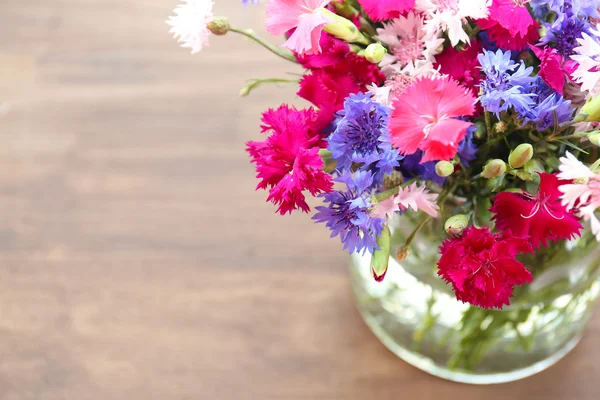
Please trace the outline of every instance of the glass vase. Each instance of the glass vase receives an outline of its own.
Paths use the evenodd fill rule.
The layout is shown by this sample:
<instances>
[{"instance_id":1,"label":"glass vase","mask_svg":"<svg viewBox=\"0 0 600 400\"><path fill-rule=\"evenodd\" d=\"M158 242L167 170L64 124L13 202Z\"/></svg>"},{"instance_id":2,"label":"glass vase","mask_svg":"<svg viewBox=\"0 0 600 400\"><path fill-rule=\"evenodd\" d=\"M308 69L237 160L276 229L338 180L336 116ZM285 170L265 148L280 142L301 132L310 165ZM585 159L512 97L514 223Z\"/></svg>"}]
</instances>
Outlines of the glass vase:
<instances>
[{"instance_id":1,"label":"glass vase","mask_svg":"<svg viewBox=\"0 0 600 400\"><path fill-rule=\"evenodd\" d=\"M407 362L431 374L453 381L475 384L491 384L518 380L542 371L558 361L576 346L590 317L599 293L598 270L600 266L600 247L588 229L578 240L556 244L520 258L535 276L532 284L515 288L515 296L511 300L511 305L501 310L487 310L457 301L450 287L437 276L438 249L443 237L443 222L434 221L413 235L418 221L405 216L398 216L391 223L393 256L413 234L409 255L400 263L395 255L390 258L389 268L384 281L380 283L373 279L370 268L370 254L354 254L351 259L351 278L358 308L367 324L384 345Z\"/></svg>"}]
</instances>

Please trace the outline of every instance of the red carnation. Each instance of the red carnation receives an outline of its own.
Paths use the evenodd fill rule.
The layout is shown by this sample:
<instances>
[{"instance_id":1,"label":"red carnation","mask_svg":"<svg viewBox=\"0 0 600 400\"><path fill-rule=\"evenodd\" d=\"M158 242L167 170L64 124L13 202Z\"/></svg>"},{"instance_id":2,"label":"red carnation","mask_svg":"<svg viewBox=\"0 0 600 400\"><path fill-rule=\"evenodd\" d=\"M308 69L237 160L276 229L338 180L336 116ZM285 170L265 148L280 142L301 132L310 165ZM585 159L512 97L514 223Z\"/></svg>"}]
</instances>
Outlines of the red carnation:
<instances>
[{"instance_id":1,"label":"red carnation","mask_svg":"<svg viewBox=\"0 0 600 400\"><path fill-rule=\"evenodd\" d=\"M251 161L256 164L257 178L261 179L256 189L270 189L268 200L279 206L277 212L283 214L299 208L306 212L311 211L302 192L307 191L314 195L332 190L333 185L331 176L323 172L323 162L317 151L326 146L326 142L320 136L321 129L317 122L316 112L312 109L298 110L283 104L278 110L270 109L263 114L261 127L263 132L273 132L264 142L248 142L247 150L251 157Z\"/></svg>"},{"instance_id":2,"label":"red carnation","mask_svg":"<svg viewBox=\"0 0 600 400\"><path fill-rule=\"evenodd\" d=\"M319 121L324 125L331 123L335 117L335 113L343 109L344 101L349 95L367 91L366 86L373 83L380 86L385 81L385 77L377 66L364 58L353 53L349 53L336 63L323 68L313 69L311 74L305 75L300 82L299 96L311 102L319 108Z\"/></svg>"},{"instance_id":3,"label":"red carnation","mask_svg":"<svg viewBox=\"0 0 600 400\"><path fill-rule=\"evenodd\" d=\"M505 305L509 305L515 285L521 285L532 281L532 276L529 270L520 262L515 259L518 254L532 251L532 247L526 239L507 234L492 234L487 227L483 228L468 227L461 236L448 239L440 247L441 257L438 263L438 275L451 284L458 300L488 309L495 308L501 308Z\"/></svg>"},{"instance_id":4,"label":"red carnation","mask_svg":"<svg viewBox=\"0 0 600 400\"><path fill-rule=\"evenodd\" d=\"M556 175L545 173L540 173L541 180L539 192L534 196L524 192L520 193L514 193L506 192L497 194L494 199L494 204L489 210L496 215L491 219L496 220L496 226L501 230L508 230L519 236L529 236L533 247L537 249L541 245L547 246L548 241L553 241L568 239L581 235L579 231L583 228L577 216L567 210L561 203L562 192L558 191L559 186L570 183L570 181L559 180Z\"/></svg>"},{"instance_id":5,"label":"red carnation","mask_svg":"<svg viewBox=\"0 0 600 400\"><path fill-rule=\"evenodd\" d=\"M304 68L312 69L328 67L336 64L344 59L346 55L350 52L350 48L349 44L341 40L335 38L323 32L320 39L320 45L322 52L318 54L300 56L299 54L295 54L298 61Z\"/></svg>"}]
</instances>

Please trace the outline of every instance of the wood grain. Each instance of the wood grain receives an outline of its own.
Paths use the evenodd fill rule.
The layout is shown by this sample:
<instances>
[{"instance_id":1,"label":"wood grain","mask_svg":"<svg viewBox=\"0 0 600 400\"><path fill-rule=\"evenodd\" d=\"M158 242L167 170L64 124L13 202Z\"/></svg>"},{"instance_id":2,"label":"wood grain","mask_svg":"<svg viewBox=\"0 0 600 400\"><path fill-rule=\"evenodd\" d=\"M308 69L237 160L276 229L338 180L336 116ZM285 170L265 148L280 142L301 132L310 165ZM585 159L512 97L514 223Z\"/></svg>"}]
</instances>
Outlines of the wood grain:
<instances>
[{"instance_id":1,"label":"wood grain","mask_svg":"<svg viewBox=\"0 0 600 400\"><path fill-rule=\"evenodd\" d=\"M0 6L0 100L11 107L0 122L0 400L269 399L293 400L308 399L484 399L599 399L600 318L594 318L580 347L555 367L526 381L491 387L473 387L445 382L412 368L387 351L367 329L354 309L346 270L347 258L323 226L316 226L305 216L278 217L262 192L254 192L254 173L243 151L245 141L260 138L257 127L261 111L285 101L296 102L293 88L264 87L247 100L236 96L246 77L278 76L299 70L237 36L213 37L211 46L193 57L175 45L164 22L176 0L33 0L26 2L3 2ZM262 33L263 6L242 8L237 0L217 1L216 13L228 15L237 26L251 27Z\"/></svg>"}]
</instances>

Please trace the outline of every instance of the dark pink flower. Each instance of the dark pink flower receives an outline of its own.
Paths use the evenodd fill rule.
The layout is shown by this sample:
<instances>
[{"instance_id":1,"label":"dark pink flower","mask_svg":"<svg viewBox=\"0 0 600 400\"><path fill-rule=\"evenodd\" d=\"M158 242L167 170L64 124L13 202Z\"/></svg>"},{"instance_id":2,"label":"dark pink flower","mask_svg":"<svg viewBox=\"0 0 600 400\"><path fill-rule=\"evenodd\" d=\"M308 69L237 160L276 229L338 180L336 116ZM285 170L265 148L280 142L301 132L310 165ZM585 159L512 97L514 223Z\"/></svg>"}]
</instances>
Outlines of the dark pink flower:
<instances>
[{"instance_id":1,"label":"dark pink flower","mask_svg":"<svg viewBox=\"0 0 600 400\"><path fill-rule=\"evenodd\" d=\"M565 82L565 72L563 68L563 58L555 49L548 47L541 49L535 46L530 46L530 47L536 56L541 61L539 75L548 85L558 93L563 94Z\"/></svg>"},{"instance_id":2,"label":"dark pink flower","mask_svg":"<svg viewBox=\"0 0 600 400\"><path fill-rule=\"evenodd\" d=\"M525 192L519 193L504 192L495 196L493 206L489 209L494 215L493 219L498 229L511 232L518 236L529 237L534 248L538 248L542 245L547 246L548 241L567 240L580 235L580 230L583 228L578 217L561 204L562 193L558 188L571 182L560 180L556 175L545 173L540 174L541 181L539 191L535 196Z\"/></svg>"},{"instance_id":3,"label":"dark pink flower","mask_svg":"<svg viewBox=\"0 0 600 400\"><path fill-rule=\"evenodd\" d=\"M276 110L270 109L263 114L261 127L263 132L271 132L270 136L263 142L248 142L247 150L251 157L251 161L256 164L257 177L260 181L256 189L269 189L268 200L279 206L277 210L281 215L296 209L301 209L305 212L310 211L303 192L307 191L314 195L332 190L333 185L331 177L323 171L323 163L318 151L327 145L321 137L317 122L316 112L312 109L300 110L283 104Z\"/></svg>"},{"instance_id":4,"label":"dark pink flower","mask_svg":"<svg viewBox=\"0 0 600 400\"><path fill-rule=\"evenodd\" d=\"M526 239L507 234L492 234L487 227L483 228L468 227L460 237L455 237L445 240L441 247L441 257L438 263L438 275L451 284L458 300L467 303L489 309L494 308L501 308L505 305L509 305L515 285L521 285L532 281L532 276L529 270L520 262L515 259L518 254L532 251L531 246Z\"/></svg>"},{"instance_id":5,"label":"dark pink flower","mask_svg":"<svg viewBox=\"0 0 600 400\"><path fill-rule=\"evenodd\" d=\"M381 21L398 17L401 14L412 9L415 5L415 0L358 0L360 4L368 15L373 21Z\"/></svg>"},{"instance_id":6,"label":"dark pink flower","mask_svg":"<svg viewBox=\"0 0 600 400\"><path fill-rule=\"evenodd\" d=\"M336 63L323 68L316 68L302 78L298 95L307 100L319 108L319 121L324 127L334 120L336 112L343 109L344 101L350 94L368 91L366 86L374 83L379 86L386 80L377 65L371 63L364 58L353 53L349 53Z\"/></svg>"},{"instance_id":7,"label":"dark pink flower","mask_svg":"<svg viewBox=\"0 0 600 400\"><path fill-rule=\"evenodd\" d=\"M333 37L323 32L320 39L320 45L323 51L319 54L301 56L296 54L297 61L305 68L312 69L328 67L334 65L344 59L346 55L350 52L350 48L349 44Z\"/></svg>"},{"instance_id":8,"label":"dark pink flower","mask_svg":"<svg viewBox=\"0 0 600 400\"><path fill-rule=\"evenodd\" d=\"M482 51L482 47L481 42L472 39L470 44L466 49L459 51L452 47L446 47L442 53L435 57L436 60L435 67L439 67L442 74L448 75L464 86L470 89L475 97L478 97L479 85L482 79L481 72L481 68L477 57Z\"/></svg>"},{"instance_id":9,"label":"dark pink flower","mask_svg":"<svg viewBox=\"0 0 600 400\"><path fill-rule=\"evenodd\" d=\"M535 43L539 38L539 25L533 18L529 12L526 5L527 2L522 0L494 0L489 10L489 16L487 19L477 20L477 24L483 29L487 29L490 39L497 43L501 48L509 50L522 50L529 44Z\"/></svg>"}]
</instances>

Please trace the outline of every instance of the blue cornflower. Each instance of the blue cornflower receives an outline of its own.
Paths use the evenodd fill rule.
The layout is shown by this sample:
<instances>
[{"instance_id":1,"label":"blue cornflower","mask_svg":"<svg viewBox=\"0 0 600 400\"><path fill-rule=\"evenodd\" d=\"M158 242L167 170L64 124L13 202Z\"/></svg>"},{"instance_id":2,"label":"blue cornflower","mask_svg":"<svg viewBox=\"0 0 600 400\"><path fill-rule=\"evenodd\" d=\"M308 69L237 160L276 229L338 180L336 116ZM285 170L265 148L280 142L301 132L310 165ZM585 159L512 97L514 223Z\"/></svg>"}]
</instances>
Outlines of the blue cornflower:
<instances>
[{"instance_id":1,"label":"blue cornflower","mask_svg":"<svg viewBox=\"0 0 600 400\"><path fill-rule=\"evenodd\" d=\"M466 135L462 142L459 144L458 151L458 155L461 161L464 165L468 167L470 162L476 158L476 154L478 150L477 146L473 143L473 138L476 127L472 125L467 131Z\"/></svg>"},{"instance_id":2,"label":"blue cornflower","mask_svg":"<svg viewBox=\"0 0 600 400\"><path fill-rule=\"evenodd\" d=\"M344 101L344 110L339 113L342 118L338 121L336 129L330 137L328 147L337 163L337 168L342 171L348 170L355 164L360 165L360 170L370 170L373 174L375 183L382 183L385 175L393 172L394 168L398 166L399 152L392 147L388 127L390 109L372 100L370 94L359 93L361 94L351 95Z\"/></svg>"},{"instance_id":3,"label":"blue cornflower","mask_svg":"<svg viewBox=\"0 0 600 400\"><path fill-rule=\"evenodd\" d=\"M543 44L554 42L554 46L559 53L565 57L569 57L570 55L574 54L573 49L579 45L577 39L583 38L582 33L585 33L591 36L595 36L592 28L588 21L580 19L576 16L572 16L549 26L546 35L539 42Z\"/></svg>"},{"instance_id":4,"label":"blue cornflower","mask_svg":"<svg viewBox=\"0 0 600 400\"><path fill-rule=\"evenodd\" d=\"M532 95L534 102L526 107L517 108L517 113L524 123L535 123L537 131L543 131L553 126L556 112L557 123L563 123L569 121L572 117L573 109L570 108L572 102L566 100L543 81L541 77L537 76L533 82L523 88L525 92Z\"/></svg>"},{"instance_id":5,"label":"blue cornflower","mask_svg":"<svg viewBox=\"0 0 600 400\"><path fill-rule=\"evenodd\" d=\"M435 167L438 161L430 161L423 163L421 163L423 155L423 151L419 150L411 155L406 155L400 164L400 171L404 177L411 178L419 178L425 181L431 181L442 186L447 179L436 174Z\"/></svg>"},{"instance_id":6,"label":"blue cornflower","mask_svg":"<svg viewBox=\"0 0 600 400\"><path fill-rule=\"evenodd\" d=\"M372 217L371 212L373 208L369 193L373 186L373 174L369 171L356 171L353 176L350 172L345 172L334 181L346 184L347 191L335 191L320 195L328 205L316 207L318 213L312 218L317 222L325 222L327 226L332 232L331 237L340 236L346 250L351 253L358 252L364 253L367 251L371 253L378 248L376 241L384 228L385 219Z\"/></svg>"},{"instance_id":7,"label":"blue cornflower","mask_svg":"<svg viewBox=\"0 0 600 400\"><path fill-rule=\"evenodd\" d=\"M600 0L564 0L565 8L565 13L569 16L576 16L582 18L596 18L600 17L600 14L598 10L600 7Z\"/></svg>"},{"instance_id":8,"label":"blue cornflower","mask_svg":"<svg viewBox=\"0 0 600 400\"><path fill-rule=\"evenodd\" d=\"M560 94L554 94L546 98L522 116L525 123L533 122L536 126L536 129L541 132L553 126L556 118L556 122L559 124L572 120L573 109L570 108L572 102L564 99Z\"/></svg>"},{"instance_id":9,"label":"blue cornflower","mask_svg":"<svg viewBox=\"0 0 600 400\"><path fill-rule=\"evenodd\" d=\"M522 93L522 88L533 80L530 75L534 67L526 67L522 61L518 64L511 59L511 51L506 51L498 50L494 52L484 50L478 57L482 70L487 77L480 84L481 91L479 99L482 105L487 111L492 112L499 116L500 112L506 111L511 107L525 107L533 102L530 94Z\"/></svg>"}]
</instances>

